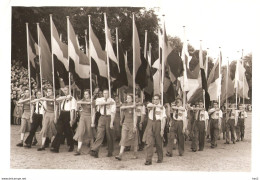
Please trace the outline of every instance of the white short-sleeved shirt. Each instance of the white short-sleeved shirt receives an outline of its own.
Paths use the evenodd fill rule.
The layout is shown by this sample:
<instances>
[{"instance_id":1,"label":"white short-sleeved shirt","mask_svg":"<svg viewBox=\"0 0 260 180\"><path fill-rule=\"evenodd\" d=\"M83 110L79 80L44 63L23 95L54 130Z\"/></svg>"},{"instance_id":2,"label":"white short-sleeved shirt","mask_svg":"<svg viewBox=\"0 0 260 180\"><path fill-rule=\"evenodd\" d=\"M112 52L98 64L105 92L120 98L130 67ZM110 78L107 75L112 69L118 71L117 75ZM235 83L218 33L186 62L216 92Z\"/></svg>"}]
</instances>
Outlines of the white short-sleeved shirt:
<instances>
[{"instance_id":1,"label":"white short-sleeved shirt","mask_svg":"<svg viewBox=\"0 0 260 180\"><path fill-rule=\"evenodd\" d=\"M187 116L187 110L185 109L178 109L178 117L176 118L177 109L176 108L173 112L173 119L176 120L182 120L182 121L186 120Z\"/></svg>"},{"instance_id":2,"label":"white short-sleeved shirt","mask_svg":"<svg viewBox=\"0 0 260 180\"><path fill-rule=\"evenodd\" d=\"M238 110L238 118L244 119L244 118L247 118L247 112L243 110L240 111L240 110ZM242 113L240 114L240 112ZM240 116L241 115L241 116Z\"/></svg>"},{"instance_id":3,"label":"white short-sleeved shirt","mask_svg":"<svg viewBox=\"0 0 260 180\"><path fill-rule=\"evenodd\" d=\"M116 105L115 101L111 98L108 98L106 101L104 97L100 97L102 98L97 98L96 101L96 103L100 103L109 102L109 101L114 103L111 105L106 105L106 115L111 115L111 113L116 113ZM98 111L102 114L100 115L104 115L104 109L105 105L98 105L97 107L97 111Z\"/></svg>"},{"instance_id":4,"label":"white short-sleeved shirt","mask_svg":"<svg viewBox=\"0 0 260 180\"><path fill-rule=\"evenodd\" d=\"M74 97L73 96L71 100L63 100L61 104L61 110L68 111L72 110L76 110L77 105L76 101Z\"/></svg>"},{"instance_id":5,"label":"white short-sleeved shirt","mask_svg":"<svg viewBox=\"0 0 260 180\"><path fill-rule=\"evenodd\" d=\"M42 101L37 101L35 104L34 108L34 112L38 114L43 114L44 109L43 108L44 102Z\"/></svg>"},{"instance_id":6,"label":"white short-sleeved shirt","mask_svg":"<svg viewBox=\"0 0 260 180\"><path fill-rule=\"evenodd\" d=\"M155 114L156 120L162 120L162 119L167 117L166 115L166 111L164 107L163 108L162 110L160 107L157 107L153 108L150 110L148 115L149 119L154 120L153 117L153 112L155 108ZM151 103L149 103L148 106L153 104Z\"/></svg>"},{"instance_id":7,"label":"white short-sleeved shirt","mask_svg":"<svg viewBox=\"0 0 260 180\"><path fill-rule=\"evenodd\" d=\"M223 117L222 111L221 110L217 110L214 108L213 108L209 110L209 113L214 112L211 114L211 118L214 119L218 119Z\"/></svg>"},{"instance_id":8,"label":"white short-sleeved shirt","mask_svg":"<svg viewBox=\"0 0 260 180\"><path fill-rule=\"evenodd\" d=\"M145 115L146 113L145 106L143 105L139 105L138 107L137 105L136 112L137 117L138 116Z\"/></svg>"},{"instance_id":9,"label":"white short-sleeved shirt","mask_svg":"<svg viewBox=\"0 0 260 180\"><path fill-rule=\"evenodd\" d=\"M199 110L198 110L195 115L197 116L195 116L196 118L194 119L201 121L205 121L209 119L209 117L208 112L204 110L200 110L200 117L198 114L199 112Z\"/></svg>"}]
</instances>

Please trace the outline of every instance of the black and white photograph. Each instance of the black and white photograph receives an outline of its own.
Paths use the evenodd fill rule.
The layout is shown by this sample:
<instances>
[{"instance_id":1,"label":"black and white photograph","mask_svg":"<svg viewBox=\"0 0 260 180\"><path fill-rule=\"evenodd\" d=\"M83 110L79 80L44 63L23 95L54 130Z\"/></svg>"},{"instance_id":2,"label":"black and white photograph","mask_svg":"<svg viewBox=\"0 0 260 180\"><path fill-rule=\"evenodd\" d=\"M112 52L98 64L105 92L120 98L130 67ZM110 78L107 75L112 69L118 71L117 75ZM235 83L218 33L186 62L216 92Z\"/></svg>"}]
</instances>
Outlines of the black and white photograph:
<instances>
[{"instance_id":1,"label":"black and white photograph","mask_svg":"<svg viewBox=\"0 0 260 180\"><path fill-rule=\"evenodd\" d=\"M3 85L3 120L2 129L3 147L2 179L56 179L61 174L63 179L79 178L88 174L95 179L105 177L105 173L114 178L144 178L148 177L153 179L169 177L187 179L197 177L201 179L237 178L259 180L259 134L258 95L258 67L260 67L256 46L260 31L257 12L258 2L242 0L210 1L201 0L195 1L131 1L121 2L117 0L109 2L74 1L27 1L6 1L2 13L3 25L1 54ZM44 172L42 177L38 172Z\"/></svg>"}]
</instances>

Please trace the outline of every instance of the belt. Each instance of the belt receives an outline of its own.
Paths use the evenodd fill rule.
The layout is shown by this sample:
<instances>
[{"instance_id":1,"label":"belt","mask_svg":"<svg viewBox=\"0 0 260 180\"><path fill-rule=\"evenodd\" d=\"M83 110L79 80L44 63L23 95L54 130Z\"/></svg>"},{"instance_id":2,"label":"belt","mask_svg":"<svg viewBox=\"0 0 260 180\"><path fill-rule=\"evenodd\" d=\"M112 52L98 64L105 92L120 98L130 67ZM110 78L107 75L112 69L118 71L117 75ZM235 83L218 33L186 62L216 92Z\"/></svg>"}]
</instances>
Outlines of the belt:
<instances>
[{"instance_id":1,"label":"belt","mask_svg":"<svg viewBox=\"0 0 260 180\"><path fill-rule=\"evenodd\" d=\"M161 119L155 119L157 120L148 119L151 121L155 121L153 122L157 121L161 121Z\"/></svg>"},{"instance_id":2,"label":"belt","mask_svg":"<svg viewBox=\"0 0 260 180\"><path fill-rule=\"evenodd\" d=\"M106 117L110 117L112 115L102 115L101 113L101 116Z\"/></svg>"},{"instance_id":3,"label":"belt","mask_svg":"<svg viewBox=\"0 0 260 180\"><path fill-rule=\"evenodd\" d=\"M66 112L66 113L71 111L60 110L62 111L60 112Z\"/></svg>"},{"instance_id":4,"label":"belt","mask_svg":"<svg viewBox=\"0 0 260 180\"><path fill-rule=\"evenodd\" d=\"M180 120L173 119L175 120L173 121L184 121L182 119Z\"/></svg>"}]
</instances>

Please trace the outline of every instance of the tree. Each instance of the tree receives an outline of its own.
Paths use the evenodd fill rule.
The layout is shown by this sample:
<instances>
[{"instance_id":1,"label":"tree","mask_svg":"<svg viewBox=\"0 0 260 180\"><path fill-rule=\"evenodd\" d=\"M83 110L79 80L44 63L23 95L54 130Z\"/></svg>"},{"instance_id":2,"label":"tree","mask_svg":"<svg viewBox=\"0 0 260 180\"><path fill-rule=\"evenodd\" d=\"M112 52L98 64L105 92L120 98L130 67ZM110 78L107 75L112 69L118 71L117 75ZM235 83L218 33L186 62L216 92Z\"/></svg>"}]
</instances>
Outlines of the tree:
<instances>
[{"instance_id":1,"label":"tree","mask_svg":"<svg viewBox=\"0 0 260 180\"><path fill-rule=\"evenodd\" d=\"M88 15L91 15L91 23L94 31L100 41L101 45L105 48L104 19L103 13L106 12L108 20L108 25L111 30L112 39L115 39L115 28L118 27L119 31L119 38L122 39L122 44L126 51L130 51L132 44L132 13L135 13L136 21L136 25L138 30L141 47L144 43L144 34L145 30L148 30L148 42L152 43L152 47L157 47L158 40L156 32L159 26L158 23L159 20L153 9L148 10L140 7L12 7L12 59L21 59L26 67L26 34L25 23L29 22L29 29L37 43L36 24L38 22L50 45L50 29L49 14L53 14L53 20L58 30L62 35L63 41L67 42L67 25L66 16L69 16L75 31L78 35L80 45L86 46L84 37L85 35L84 29L88 29ZM157 48L152 49L158 52Z\"/></svg>"}]
</instances>

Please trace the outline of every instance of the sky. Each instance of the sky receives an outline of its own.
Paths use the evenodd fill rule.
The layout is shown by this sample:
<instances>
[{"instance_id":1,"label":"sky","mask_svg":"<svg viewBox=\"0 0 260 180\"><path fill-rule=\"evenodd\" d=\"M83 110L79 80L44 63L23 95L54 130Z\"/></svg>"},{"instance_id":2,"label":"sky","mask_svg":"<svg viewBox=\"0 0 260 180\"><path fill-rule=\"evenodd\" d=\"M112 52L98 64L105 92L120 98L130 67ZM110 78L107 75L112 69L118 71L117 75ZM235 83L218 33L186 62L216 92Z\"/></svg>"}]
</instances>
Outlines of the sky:
<instances>
[{"instance_id":1,"label":"sky","mask_svg":"<svg viewBox=\"0 0 260 180\"><path fill-rule=\"evenodd\" d=\"M168 1L161 1L158 4L160 10L156 12L162 20L163 19L162 15L165 15L164 19L165 21L167 34L174 36L178 36L183 39L184 30L183 25L185 28L186 36L192 46L196 49L200 49L200 40L202 40L202 46L203 50L209 49L210 57L217 58L221 47L223 62L225 65L227 59L232 60L239 59L242 55L242 48L245 56L253 50L253 42L256 31L255 25L257 1L243 0L217 0L219 1L212 0L204 1L206 0L187 1L179 1L170 5Z\"/></svg>"}]
</instances>

